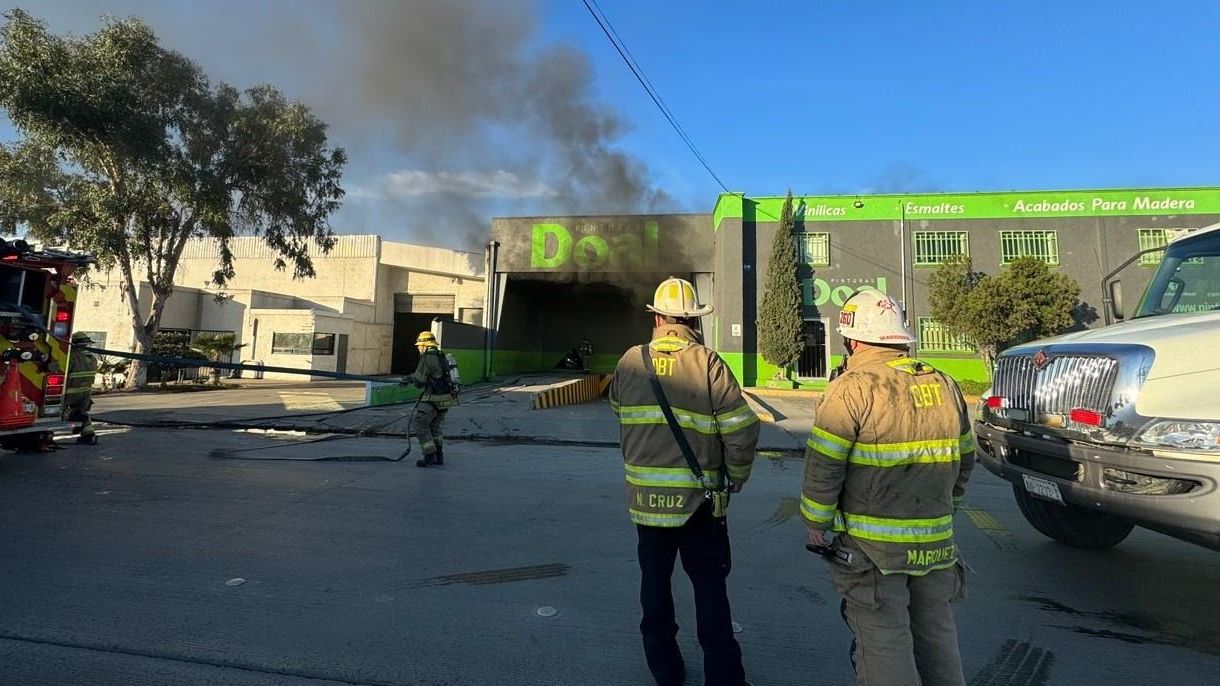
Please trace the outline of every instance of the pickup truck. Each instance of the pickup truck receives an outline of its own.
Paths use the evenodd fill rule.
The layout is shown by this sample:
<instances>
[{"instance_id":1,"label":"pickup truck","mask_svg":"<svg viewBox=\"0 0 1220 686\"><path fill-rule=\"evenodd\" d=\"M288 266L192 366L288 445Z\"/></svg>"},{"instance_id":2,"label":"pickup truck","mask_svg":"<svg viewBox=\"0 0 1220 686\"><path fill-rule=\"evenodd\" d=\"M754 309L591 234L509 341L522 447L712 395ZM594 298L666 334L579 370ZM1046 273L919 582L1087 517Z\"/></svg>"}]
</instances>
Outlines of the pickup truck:
<instances>
[{"instance_id":1,"label":"pickup truck","mask_svg":"<svg viewBox=\"0 0 1220 686\"><path fill-rule=\"evenodd\" d=\"M1123 321L1121 282L1113 279L1122 268L1150 250L1136 255L1106 277L1107 315L1119 323L1008 348L998 357L991 389L984 394L975 428L979 460L990 471L1011 482L1021 513L1036 530L1053 539L1078 548L1103 549L1118 545L1137 525L1220 551L1220 223L1178 237L1164 248L1164 256L1130 319Z\"/></svg>"}]
</instances>

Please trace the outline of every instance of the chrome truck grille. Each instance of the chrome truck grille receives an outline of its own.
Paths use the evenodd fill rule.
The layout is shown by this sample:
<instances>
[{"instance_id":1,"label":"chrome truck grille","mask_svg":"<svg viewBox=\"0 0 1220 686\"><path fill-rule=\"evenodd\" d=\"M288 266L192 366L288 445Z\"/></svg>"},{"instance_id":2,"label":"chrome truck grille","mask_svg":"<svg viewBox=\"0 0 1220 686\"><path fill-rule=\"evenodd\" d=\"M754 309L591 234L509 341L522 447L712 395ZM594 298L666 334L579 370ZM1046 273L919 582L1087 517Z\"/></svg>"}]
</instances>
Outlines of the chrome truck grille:
<instances>
[{"instance_id":1,"label":"chrome truck grille","mask_svg":"<svg viewBox=\"0 0 1220 686\"><path fill-rule=\"evenodd\" d=\"M1119 369L1118 359L1094 355L1071 354L1047 356L1044 352L1028 356L1005 356L998 360L993 382L993 394L1007 399L1009 407L1027 410L1033 419L1048 415L1065 417L1075 408L1084 408L1106 414L1111 406L1111 396Z\"/></svg>"}]
</instances>

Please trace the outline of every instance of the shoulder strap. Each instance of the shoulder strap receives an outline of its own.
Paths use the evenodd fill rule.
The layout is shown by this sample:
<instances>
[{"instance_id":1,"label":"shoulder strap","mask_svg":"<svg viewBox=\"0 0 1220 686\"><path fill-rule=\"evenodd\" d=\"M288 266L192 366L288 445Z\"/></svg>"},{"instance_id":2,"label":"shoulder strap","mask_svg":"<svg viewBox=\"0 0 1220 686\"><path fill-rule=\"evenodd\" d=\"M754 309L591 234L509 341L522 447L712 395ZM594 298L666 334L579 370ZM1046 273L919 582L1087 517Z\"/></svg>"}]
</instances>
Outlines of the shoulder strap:
<instances>
[{"instance_id":1,"label":"shoulder strap","mask_svg":"<svg viewBox=\"0 0 1220 686\"><path fill-rule=\"evenodd\" d=\"M701 468L687 439L679 425L657 376L649 352L649 346L646 344L641 347L641 356L655 396L670 429L676 440L682 453L694 475L704 487L710 490L705 474Z\"/></svg>"}]
</instances>

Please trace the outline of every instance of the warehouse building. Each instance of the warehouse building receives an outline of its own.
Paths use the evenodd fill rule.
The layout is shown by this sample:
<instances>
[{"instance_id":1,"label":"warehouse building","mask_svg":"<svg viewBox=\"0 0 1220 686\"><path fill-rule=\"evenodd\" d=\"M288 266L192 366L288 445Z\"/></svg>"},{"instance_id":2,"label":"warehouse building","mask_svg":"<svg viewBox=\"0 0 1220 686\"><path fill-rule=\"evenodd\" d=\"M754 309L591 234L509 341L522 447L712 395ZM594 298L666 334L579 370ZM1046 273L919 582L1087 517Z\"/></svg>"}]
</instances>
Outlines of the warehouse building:
<instances>
[{"instance_id":1,"label":"warehouse building","mask_svg":"<svg viewBox=\"0 0 1220 686\"><path fill-rule=\"evenodd\" d=\"M459 356L464 380L556 369L573 349L593 349L583 359L590 370L609 372L627 348L648 338L652 321L644 309L657 283L672 274L691 280L716 311L702 321L707 343L723 357L744 386L766 385L778 371L758 354L756 320L783 197L722 194L708 214L518 217L493 219L485 255L386 241L377 236L342 236L330 254L313 256L317 278L296 280L273 268L274 255L256 237L233 240L237 277L223 292L209 285L219 249L213 240L190 243L175 278L178 286L165 311L162 328L194 336L206 331L233 332L244 346L235 359L272 366L363 374L412 372L417 361L413 337L425 328L439 332L442 345ZM918 341L914 353L960 379L984 379L986 372L974 351L933 319L927 280L946 258L969 255L977 270L993 274L1018 257L1033 256L1077 281L1082 288L1077 327L1103 324L1103 277L1141 250L1161 247L1176 235L1220 221L1220 189L1214 188L794 197L794 235L803 302L804 348L789 381L808 388L823 387L843 348L833 330L842 302L859 290L876 289L902 301ZM102 346L122 351L133 347L130 319L116 273L96 273L81 291L77 328L91 333ZM1160 257L1152 252L1132 264L1120 274L1129 300L1142 291ZM152 301L147 284L138 284L142 304ZM1220 277L1212 286L1220 303Z\"/></svg>"},{"instance_id":2,"label":"warehouse building","mask_svg":"<svg viewBox=\"0 0 1220 686\"><path fill-rule=\"evenodd\" d=\"M162 331L184 333L192 339L203 332L233 333L242 347L232 360L288 368L369 375L413 372L419 356L412 344L419 331L430 329L435 318L481 324L484 292L484 260L480 254L386 241L375 235L340 236L330 253L312 255L317 277L297 280L274 268L275 253L258 238L244 237L231 240L236 277L224 290L211 286L211 276L219 261L219 247L215 240L194 240L187 246L175 276L176 288L162 314ZM134 348L131 318L117 270L92 274L81 284L76 329L90 334L99 347L123 351ZM153 298L148 283L136 285L145 318Z\"/></svg>"},{"instance_id":3,"label":"warehouse building","mask_svg":"<svg viewBox=\"0 0 1220 686\"><path fill-rule=\"evenodd\" d=\"M977 270L992 274L1020 256L1032 256L1075 279L1082 288L1078 327L1102 324L1102 278L1140 250L1160 247L1178 234L1220 221L1220 188L950 194L794 197L793 249L797 253L802 294L805 348L791 377L804 387L822 387L843 350L832 326L844 301L858 290L876 289L902 301L918 340L916 354L960 379L985 379L983 366L969 345L949 333L931 317L928 278L945 259L969 255ZM771 246L784 198L721 194L711 214L515 218L493 219L487 325L492 329L489 371L498 374L549 368L570 348L586 338L595 350L592 367L607 372L626 348L649 337L650 321L643 308L659 280L672 274L693 280L716 311L702 322L708 344L719 352L745 386L766 384L777 371L758 354L755 326ZM1132 295L1141 292L1160 258L1153 252L1122 272L1124 288Z\"/></svg>"}]
</instances>

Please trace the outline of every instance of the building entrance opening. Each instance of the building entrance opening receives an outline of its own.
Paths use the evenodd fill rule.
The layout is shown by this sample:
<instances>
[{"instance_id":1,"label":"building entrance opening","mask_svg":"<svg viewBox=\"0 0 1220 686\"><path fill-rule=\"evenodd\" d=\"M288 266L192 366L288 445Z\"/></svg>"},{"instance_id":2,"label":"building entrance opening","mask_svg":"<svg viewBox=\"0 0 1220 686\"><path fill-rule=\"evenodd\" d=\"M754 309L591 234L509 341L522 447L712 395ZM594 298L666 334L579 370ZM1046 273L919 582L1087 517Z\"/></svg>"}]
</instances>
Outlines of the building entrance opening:
<instances>
[{"instance_id":1,"label":"building entrance opening","mask_svg":"<svg viewBox=\"0 0 1220 686\"><path fill-rule=\"evenodd\" d=\"M408 374L414 372L419 362L419 354L414 345L419 332L430 330L434 319L438 317L448 320L453 320L455 312L455 300L453 295L440 295L397 293L393 297L395 309L391 363L391 374Z\"/></svg>"},{"instance_id":2,"label":"building entrance opening","mask_svg":"<svg viewBox=\"0 0 1220 686\"><path fill-rule=\"evenodd\" d=\"M798 377L808 379L819 379L828 377L828 351L826 335L827 325L825 319L810 319L803 322L802 332L803 346L798 362Z\"/></svg>"},{"instance_id":3,"label":"building entrance opening","mask_svg":"<svg viewBox=\"0 0 1220 686\"><path fill-rule=\"evenodd\" d=\"M391 373L400 375L414 373L419 361L419 354L414 346L416 338L421 331L430 330L433 318L438 315L429 313L395 313L393 336L393 347L391 359Z\"/></svg>"},{"instance_id":4,"label":"building entrance opening","mask_svg":"<svg viewBox=\"0 0 1220 686\"><path fill-rule=\"evenodd\" d=\"M653 319L644 306L649 304L657 284L671 274L616 273L589 275L510 274L506 281L505 295L497 334L493 365L497 374L557 370L610 373L626 349L650 339Z\"/></svg>"}]
</instances>

